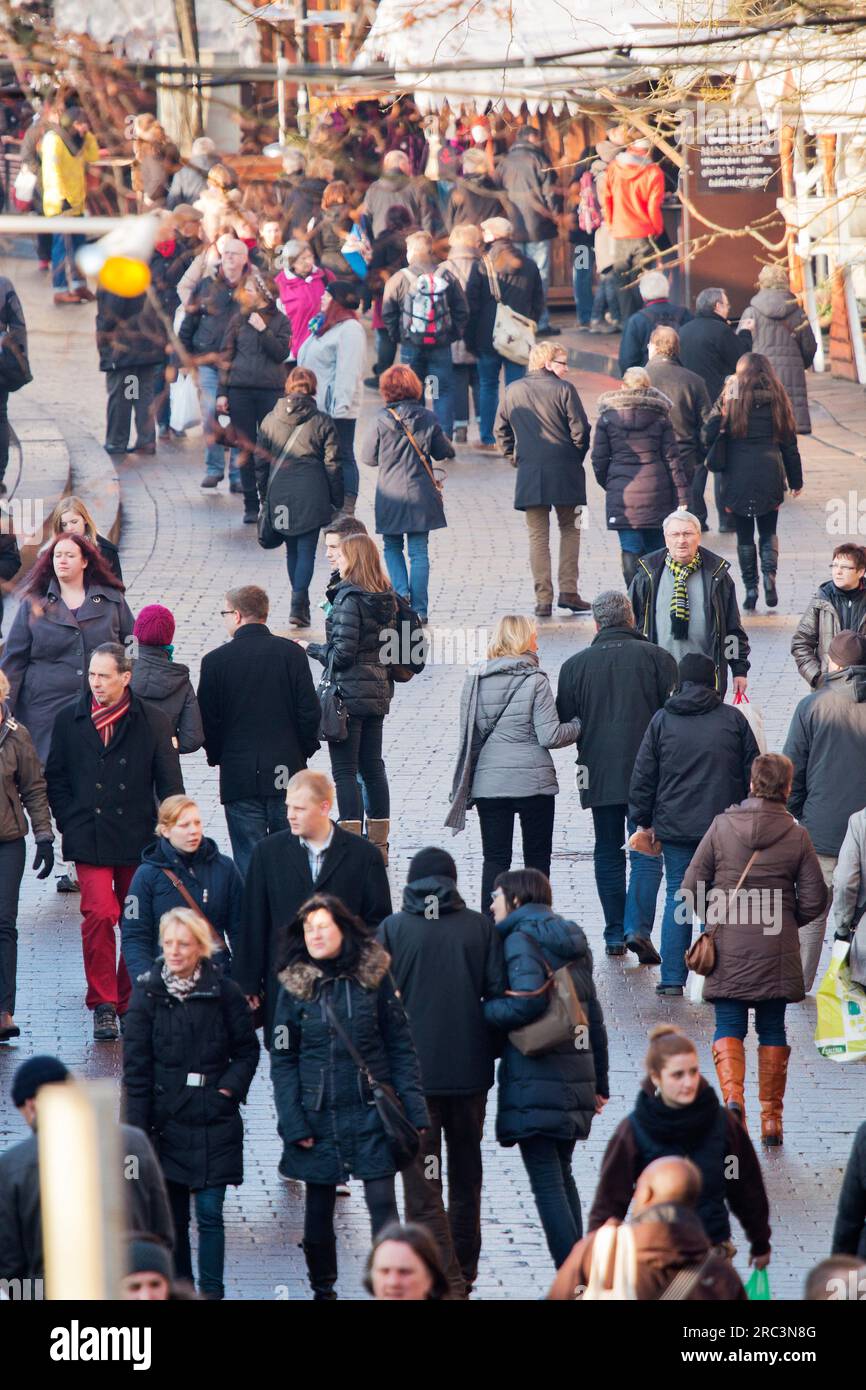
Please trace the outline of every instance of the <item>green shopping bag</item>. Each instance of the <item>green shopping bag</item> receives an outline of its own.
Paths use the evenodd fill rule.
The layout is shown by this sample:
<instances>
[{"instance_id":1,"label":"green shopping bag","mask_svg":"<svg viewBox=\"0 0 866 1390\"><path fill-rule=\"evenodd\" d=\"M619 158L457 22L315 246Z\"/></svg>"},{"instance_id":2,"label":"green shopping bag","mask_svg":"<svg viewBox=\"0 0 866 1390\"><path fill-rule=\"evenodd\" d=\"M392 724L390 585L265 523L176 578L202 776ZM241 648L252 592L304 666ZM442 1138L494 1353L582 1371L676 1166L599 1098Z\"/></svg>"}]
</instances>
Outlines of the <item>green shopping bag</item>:
<instances>
[{"instance_id":1,"label":"green shopping bag","mask_svg":"<svg viewBox=\"0 0 866 1390\"><path fill-rule=\"evenodd\" d=\"M768 1271L764 1269L754 1269L746 1285L747 1297L749 1301L771 1301L771 1296Z\"/></svg>"}]
</instances>

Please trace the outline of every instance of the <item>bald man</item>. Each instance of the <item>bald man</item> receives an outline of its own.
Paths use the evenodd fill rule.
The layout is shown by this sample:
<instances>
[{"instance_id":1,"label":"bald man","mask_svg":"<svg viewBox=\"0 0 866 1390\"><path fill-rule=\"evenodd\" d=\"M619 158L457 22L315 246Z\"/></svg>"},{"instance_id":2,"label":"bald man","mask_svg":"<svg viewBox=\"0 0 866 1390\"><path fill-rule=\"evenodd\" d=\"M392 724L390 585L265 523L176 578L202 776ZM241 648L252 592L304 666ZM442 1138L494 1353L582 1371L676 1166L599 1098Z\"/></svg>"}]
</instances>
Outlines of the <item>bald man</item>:
<instances>
[{"instance_id":1,"label":"bald man","mask_svg":"<svg viewBox=\"0 0 866 1390\"><path fill-rule=\"evenodd\" d=\"M649 1164L637 1180L628 1223L634 1235L637 1266L636 1288L638 1301L654 1301L663 1295L681 1271L688 1271L690 1278L678 1292L682 1301L743 1301L747 1297L741 1280L728 1260L711 1253L712 1248L694 1209L701 1191L701 1173L691 1160L679 1157L662 1157ZM589 1281L596 1231L579 1241L559 1271L548 1296L548 1301L571 1301L579 1297ZM605 1224L623 1224L615 1219Z\"/></svg>"}]
</instances>

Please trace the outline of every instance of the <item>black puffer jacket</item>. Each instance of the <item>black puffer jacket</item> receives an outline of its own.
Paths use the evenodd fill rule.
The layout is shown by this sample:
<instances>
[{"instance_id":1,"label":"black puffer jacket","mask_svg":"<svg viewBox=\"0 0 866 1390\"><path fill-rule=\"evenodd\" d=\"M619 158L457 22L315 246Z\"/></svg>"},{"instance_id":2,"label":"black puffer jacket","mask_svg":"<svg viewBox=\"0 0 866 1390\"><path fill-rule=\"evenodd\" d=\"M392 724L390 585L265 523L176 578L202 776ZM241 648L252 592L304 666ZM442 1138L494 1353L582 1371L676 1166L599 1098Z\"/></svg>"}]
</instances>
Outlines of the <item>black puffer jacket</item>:
<instances>
[{"instance_id":1,"label":"black puffer jacket","mask_svg":"<svg viewBox=\"0 0 866 1390\"><path fill-rule=\"evenodd\" d=\"M125 1019L123 1046L123 1079L126 1119L152 1137L166 1178L196 1190L209 1186L238 1185L243 1182L243 1125L239 1111L255 1074L260 1051L250 1010L238 986L224 977L218 966L203 959L198 983L182 1003L166 991L159 962L135 988ZM187 1085L189 1073L205 1075L205 1086ZM221 1087L232 1092L231 1098L220 1094Z\"/></svg>"},{"instance_id":2,"label":"black puffer jacket","mask_svg":"<svg viewBox=\"0 0 866 1390\"><path fill-rule=\"evenodd\" d=\"M314 397L299 393L285 396L265 418L259 430L256 469L258 489L263 505L267 493L269 515L276 530L286 536L295 536L327 525L333 514L342 506L344 494L342 470L339 460L339 442L332 418L318 409ZM300 431L289 456L283 459L269 487L269 479L273 465L298 426Z\"/></svg>"},{"instance_id":3,"label":"black puffer jacket","mask_svg":"<svg viewBox=\"0 0 866 1390\"><path fill-rule=\"evenodd\" d=\"M229 322L224 341L225 363L220 375L220 384L223 391L233 387L256 388L283 391L288 369L286 360L291 354L292 328L290 321L273 303L256 311L266 323L265 330L257 330L249 324L249 315L239 313Z\"/></svg>"},{"instance_id":4,"label":"black puffer jacket","mask_svg":"<svg viewBox=\"0 0 866 1390\"><path fill-rule=\"evenodd\" d=\"M96 337L100 371L105 372L158 364L166 357L167 334L159 316L145 294L130 298L124 298L101 289L97 293Z\"/></svg>"},{"instance_id":5,"label":"black puffer jacket","mask_svg":"<svg viewBox=\"0 0 866 1390\"><path fill-rule=\"evenodd\" d=\"M327 667L332 661L335 679L350 715L357 718L387 716L393 691L393 683L388 667L382 660L383 630L393 628L397 620L397 604L393 590L373 594L345 579L334 590L332 608L326 619L326 643L309 644L307 654Z\"/></svg>"},{"instance_id":6,"label":"black puffer jacket","mask_svg":"<svg viewBox=\"0 0 866 1390\"><path fill-rule=\"evenodd\" d=\"M751 765L760 752L747 719L732 705L724 705L715 690L687 681L651 719L637 755L629 789L629 817L642 827L652 827L661 842L680 843L699 842L717 815L748 797Z\"/></svg>"},{"instance_id":7,"label":"black puffer jacket","mask_svg":"<svg viewBox=\"0 0 866 1390\"><path fill-rule=\"evenodd\" d=\"M775 436L769 392L756 391L755 404L748 417L746 434L740 438L725 431L724 464L720 470L720 499L726 510L739 516L761 516L778 508L783 503L786 484L792 489L800 489L803 485L802 466L795 434L778 441ZM718 401L705 425L703 433L705 445L708 451L718 438L723 420Z\"/></svg>"},{"instance_id":8,"label":"black puffer jacket","mask_svg":"<svg viewBox=\"0 0 866 1390\"><path fill-rule=\"evenodd\" d=\"M688 505L689 489L671 422L669 403L662 393L652 388L623 390L603 394L598 401L599 417L595 430L591 459L597 481L605 490L607 528L615 530L657 528L678 505Z\"/></svg>"},{"instance_id":9,"label":"black puffer jacket","mask_svg":"<svg viewBox=\"0 0 866 1390\"><path fill-rule=\"evenodd\" d=\"M201 280L191 296L178 333L179 340L188 353L201 357L222 353L225 337L232 319L237 310L234 287L218 272Z\"/></svg>"},{"instance_id":10,"label":"black puffer jacket","mask_svg":"<svg viewBox=\"0 0 866 1390\"><path fill-rule=\"evenodd\" d=\"M538 267L508 240L498 240L486 247L484 257L473 266L466 285L466 296L469 312L468 322L463 335L466 345L474 355L492 352L493 330L496 313L496 302L484 262L489 259L498 278L501 300L515 311L537 321L541 318L545 303L544 291Z\"/></svg>"}]
</instances>

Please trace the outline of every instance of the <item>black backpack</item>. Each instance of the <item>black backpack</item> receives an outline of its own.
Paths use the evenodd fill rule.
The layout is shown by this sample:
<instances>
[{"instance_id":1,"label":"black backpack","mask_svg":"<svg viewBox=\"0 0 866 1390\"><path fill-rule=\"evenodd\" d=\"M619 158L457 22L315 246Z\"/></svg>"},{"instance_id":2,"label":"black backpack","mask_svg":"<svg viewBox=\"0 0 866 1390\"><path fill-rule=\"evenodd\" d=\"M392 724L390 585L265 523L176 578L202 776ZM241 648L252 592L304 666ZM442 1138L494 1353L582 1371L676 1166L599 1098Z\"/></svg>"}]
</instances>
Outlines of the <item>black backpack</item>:
<instances>
[{"instance_id":1,"label":"black backpack","mask_svg":"<svg viewBox=\"0 0 866 1390\"><path fill-rule=\"evenodd\" d=\"M407 599L395 594L397 605L397 626L398 651L401 662L388 662L388 671L396 683L405 683L424 670L429 648L429 639L417 613L412 609Z\"/></svg>"}]
</instances>

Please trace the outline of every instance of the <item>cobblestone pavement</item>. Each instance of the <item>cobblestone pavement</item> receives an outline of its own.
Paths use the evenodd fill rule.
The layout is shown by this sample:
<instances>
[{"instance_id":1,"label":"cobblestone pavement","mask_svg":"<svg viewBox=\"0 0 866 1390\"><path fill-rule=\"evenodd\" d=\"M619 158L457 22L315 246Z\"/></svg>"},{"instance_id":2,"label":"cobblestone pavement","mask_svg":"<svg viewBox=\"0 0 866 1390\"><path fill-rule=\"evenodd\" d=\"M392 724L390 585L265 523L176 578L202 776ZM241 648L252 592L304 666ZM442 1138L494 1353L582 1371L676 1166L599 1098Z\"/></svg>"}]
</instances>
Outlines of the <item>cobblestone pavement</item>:
<instances>
[{"instance_id":1,"label":"cobblestone pavement","mask_svg":"<svg viewBox=\"0 0 866 1390\"><path fill-rule=\"evenodd\" d=\"M450 782L465 640L484 646L484 629L503 611L531 611L532 594L523 521L512 509L513 473L502 461L463 450L448 472L448 529L432 537L431 622L440 647L438 665L397 692L386 727L386 758L392 789L392 889L397 903L412 852L428 843L446 844L457 858L463 895L475 906L480 889L480 840L475 819L454 842L442 828ZM202 445L197 436L182 445L121 463L123 522L121 554L133 610L152 600L166 603L177 616L176 652L197 673L202 654L223 639L218 611L225 588L245 582L259 582L271 593L274 629L282 630L288 617L288 591L280 552L264 553L241 521L240 501L224 491L201 493ZM775 1296L798 1297L805 1271L827 1250L840 1178L853 1131L863 1118L866 1069L844 1068L819 1059L812 1044L815 1008L812 998L788 1011L793 1052L784 1149L761 1157L772 1203L774 1256L771 1273ZM802 442L807 485L801 499L786 504L781 521L780 607L773 616L761 611L748 622L753 648L751 692L765 714L769 746L779 748L795 705L806 692L789 655L790 634L817 582L825 577L830 545L825 499L858 489L863 465L864 393L852 385L816 379L815 436ZM587 1211L604 1145L635 1096L649 1026L673 1018L697 1039L704 1071L712 1077L710 1008L655 996L656 971L605 958L591 862L591 822L574 789L573 752L555 753L560 782L552 875L556 905L583 925L597 954L596 977L611 1040L611 1102L574 1158L578 1188ZM81 1075L118 1075L120 1049L90 1042L90 1018L84 1008L77 897L59 897L27 871L22 898L18 1015L24 1034L19 1045L0 1049L0 1144L21 1136L21 1125L8 1100L8 1081L17 1062L33 1052L57 1052ZM302 1192L276 1181L278 1151L267 1069L262 1065L246 1106L246 1182L227 1197L227 1296L267 1299L307 1296L301 1254ZM18 285L30 325L35 387L48 414L103 437L104 393L96 362L91 307L50 308L50 288L31 262L16 260L0 266ZM496 1094L492 1091L485 1157L484 1245L477 1293L482 1298L534 1298L547 1288L553 1271L519 1154L498 1148L491 1131ZM583 534L580 588L585 596L622 583L615 541L603 528L601 493L589 482L589 525ZM360 1186L353 1184L351 1197L337 1204L342 1294L357 1298L369 1231ZM563 661L592 638L589 619L570 617L542 624L540 656L553 681ZM187 786L204 807L207 831L228 849L215 772L200 753L183 760ZM609 379L586 372L573 377L590 412ZM374 475L363 469L359 516L371 524ZM754 1037L750 1038L748 1106L756 1114ZM733 560L732 537L708 536L710 544ZM378 402L369 392L359 436L362 440ZM320 554L312 593L320 594L327 569ZM318 754L313 765L327 769L327 753ZM856 520L844 523L844 534L856 535Z\"/></svg>"}]
</instances>

